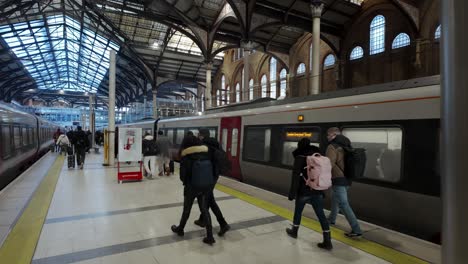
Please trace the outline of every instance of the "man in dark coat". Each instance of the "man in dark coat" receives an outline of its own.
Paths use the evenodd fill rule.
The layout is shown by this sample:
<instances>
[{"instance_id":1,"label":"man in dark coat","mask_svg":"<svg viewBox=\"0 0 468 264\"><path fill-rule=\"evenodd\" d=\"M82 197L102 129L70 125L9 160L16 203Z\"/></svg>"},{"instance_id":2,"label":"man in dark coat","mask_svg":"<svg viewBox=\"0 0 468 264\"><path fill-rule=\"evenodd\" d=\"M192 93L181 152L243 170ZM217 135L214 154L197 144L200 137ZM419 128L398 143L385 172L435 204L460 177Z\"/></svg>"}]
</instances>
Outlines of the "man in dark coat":
<instances>
[{"instance_id":1,"label":"man in dark coat","mask_svg":"<svg viewBox=\"0 0 468 264\"><path fill-rule=\"evenodd\" d=\"M208 129L200 129L198 137L204 145L208 146L211 159L213 163L214 168L214 172L215 182L217 182L219 175L219 169L216 168L217 164L215 162L213 158L213 151L221 148L219 142L214 138L210 137L210 133ZM218 233L219 236L223 236L230 228L229 224L226 221L214 197L213 190L211 190L207 198L209 208L211 209L214 215L215 215L220 226L220 230ZM199 219L194 222L197 226L198 224L201 228L205 226L202 215L200 215ZM202 208L199 200L199 207Z\"/></svg>"},{"instance_id":2,"label":"man in dark coat","mask_svg":"<svg viewBox=\"0 0 468 264\"><path fill-rule=\"evenodd\" d=\"M88 137L84 131L82 130L81 126L77 126L77 130L74 134L74 143L77 159L77 163L80 169L83 169L84 164L85 160L86 151L89 145L89 142Z\"/></svg>"}]
</instances>

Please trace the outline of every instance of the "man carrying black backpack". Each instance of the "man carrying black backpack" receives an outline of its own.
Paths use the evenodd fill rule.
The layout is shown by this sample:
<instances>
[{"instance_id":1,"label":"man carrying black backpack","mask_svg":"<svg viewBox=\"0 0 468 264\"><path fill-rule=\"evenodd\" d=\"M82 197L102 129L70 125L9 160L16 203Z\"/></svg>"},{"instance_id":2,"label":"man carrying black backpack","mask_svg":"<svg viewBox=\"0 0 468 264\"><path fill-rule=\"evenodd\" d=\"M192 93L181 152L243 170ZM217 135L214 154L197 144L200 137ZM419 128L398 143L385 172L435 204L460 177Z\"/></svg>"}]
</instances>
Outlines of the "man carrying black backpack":
<instances>
[{"instance_id":1,"label":"man carrying black backpack","mask_svg":"<svg viewBox=\"0 0 468 264\"><path fill-rule=\"evenodd\" d=\"M331 211L328 218L330 223L334 226L339 209L344 214L352 229L350 233L345 233L346 236L351 237L358 237L362 236L362 232L360 226L348 200L347 190L350 186L350 182L345 174L346 154L345 149L352 149L350 140L346 137L342 135L338 127L333 127L327 130L327 138L329 142L326 152L326 156L330 159L332 167L332 184L333 194Z\"/></svg>"},{"instance_id":2,"label":"man carrying black backpack","mask_svg":"<svg viewBox=\"0 0 468 264\"><path fill-rule=\"evenodd\" d=\"M76 155L77 157L77 163L81 170L83 168L85 160L86 150L89 145L88 137L84 131L82 130L81 126L77 126L77 130L74 134L74 138L75 142L74 141Z\"/></svg>"},{"instance_id":3,"label":"man carrying black backpack","mask_svg":"<svg viewBox=\"0 0 468 264\"><path fill-rule=\"evenodd\" d=\"M215 158L216 153L220 153L218 155L225 153L221 148L218 142L215 138L210 137L210 133L208 129L200 129L199 132L198 137L204 145L208 146L209 152L213 165L214 175L216 183L222 170L220 168L219 159ZM220 226L220 230L218 233L219 236L223 236L230 228L229 224L226 221L214 197L213 188L209 193L207 197L208 206L212 211L216 218ZM201 227L205 227L205 224L203 220L203 216L202 213L197 221L193 222L197 225ZM200 210L202 209L201 203L198 199Z\"/></svg>"},{"instance_id":4,"label":"man carrying black backpack","mask_svg":"<svg viewBox=\"0 0 468 264\"><path fill-rule=\"evenodd\" d=\"M211 219L207 202L207 197L212 190L214 185L213 167L209 155L207 146L203 145L197 137L193 136L186 136L181 145L180 178L184 186L184 197L183 212L180 220L179 225L172 225L171 230L179 236L184 236L184 229L190 214L193 202L196 197L201 205L201 209L206 230L206 236L203 240L204 243L211 245L215 242L212 231Z\"/></svg>"}]
</instances>

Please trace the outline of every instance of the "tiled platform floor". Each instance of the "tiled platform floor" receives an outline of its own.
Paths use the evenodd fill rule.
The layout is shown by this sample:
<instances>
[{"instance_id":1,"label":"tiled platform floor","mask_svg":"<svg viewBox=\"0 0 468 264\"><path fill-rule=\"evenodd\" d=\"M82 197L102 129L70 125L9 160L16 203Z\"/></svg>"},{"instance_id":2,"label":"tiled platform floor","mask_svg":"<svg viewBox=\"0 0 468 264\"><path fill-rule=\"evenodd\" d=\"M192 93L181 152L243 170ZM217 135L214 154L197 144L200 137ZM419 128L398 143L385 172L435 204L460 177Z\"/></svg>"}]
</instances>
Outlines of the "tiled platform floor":
<instances>
[{"instance_id":1,"label":"tiled platform floor","mask_svg":"<svg viewBox=\"0 0 468 264\"><path fill-rule=\"evenodd\" d=\"M40 239L32 263L139 263L280 263L386 263L383 260L334 240L334 250L330 252L324 251L314 245L321 240L321 234L302 227L297 240L288 237L284 231L289 222L264 210L216 190L215 195L224 214L233 229L223 237L215 236L216 242L213 247L203 244L204 230L192 224L200 212L195 204L183 239L170 232L170 225L178 223L182 210L182 186L177 175L121 184L117 183L115 168L102 167L102 156L98 154L89 154L84 170L68 169L64 164Z\"/></svg>"}]
</instances>

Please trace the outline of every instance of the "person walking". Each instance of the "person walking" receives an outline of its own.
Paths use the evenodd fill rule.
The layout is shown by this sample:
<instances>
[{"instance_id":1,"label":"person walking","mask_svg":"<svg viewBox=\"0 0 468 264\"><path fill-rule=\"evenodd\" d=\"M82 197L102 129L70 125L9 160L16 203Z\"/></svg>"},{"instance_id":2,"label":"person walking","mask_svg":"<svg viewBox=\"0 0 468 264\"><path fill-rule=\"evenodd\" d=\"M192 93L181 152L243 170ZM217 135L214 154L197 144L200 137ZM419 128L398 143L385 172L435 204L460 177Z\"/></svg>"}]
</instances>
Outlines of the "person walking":
<instances>
[{"instance_id":1,"label":"person walking","mask_svg":"<svg viewBox=\"0 0 468 264\"><path fill-rule=\"evenodd\" d=\"M311 204L318 219L321 225L323 236L323 242L317 244L318 247L323 249L330 250L333 248L331 241L331 236L329 224L325 215L323 207L323 201L324 195L323 191L315 190L305 184L305 177L307 177L307 163L306 161L307 157L320 152L319 148L312 145L310 140L306 138L302 138L298 143L297 148L292 154L294 157L294 164L292 173L291 182L288 198L290 201L295 200L295 207L292 227L286 229L286 233L293 238L297 238L299 228L301 221L302 213L306 203Z\"/></svg>"},{"instance_id":2,"label":"person walking","mask_svg":"<svg viewBox=\"0 0 468 264\"><path fill-rule=\"evenodd\" d=\"M68 152L68 148L70 144L70 142L66 134L61 134L58 138L56 142L56 145L58 145L60 150L60 156L63 152L65 156L66 156Z\"/></svg>"},{"instance_id":3,"label":"person walking","mask_svg":"<svg viewBox=\"0 0 468 264\"><path fill-rule=\"evenodd\" d=\"M211 160L213 164L213 174L215 178L215 184L219 178L220 173L218 168L219 164L217 164L213 156L215 155L214 152L221 149L219 142L214 138L210 137L210 133L208 129L200 129L198 136L202 143L208 147L209 151L209 155ZM208 206L211 210L215 216L220 226L220 230L218 233L219 236L223 236L229 229L230 231L230 226L225 219L216 201L214 196L213 189L211 189L207 196L207 200ZM205 227L204 220L203 222L204 217L201 213L199 219L195 220L193 223L201 227ZM202 205L200 201L198 200L199 207L201 212Z\"/></svg>"},{"instance_id":4,"label":"person walking","mask_svg":"<svg viewBox=\"0 0 468 264\"><path fill-rule=\"evenodd\" d=\"M188 136L183 140L182 148L180 170L180 180L182 181L184 188L184 198L183 211L179 225L172 225L171 230L179 236L184 236L184 229L190 215L191 210L195 197L201 202L202 214L203 214L206 231L206 236L203 240L204 243L211 245L215 242L212 231L211 217L208 209L207 198L208 194L213 187L214 183L212 172L213 169L208 152L208 147L201 144L200 140L194 136Z\"/></svg>"},{"instance_id":5,"label":"person walking","mask_svg":"<svg viewBox=\"0 0 468 264\"><path fill-rule=\"evenodd\" d=\"M156 175L157 171L156 163L156 159L158 152L158 150L156 142L151 134L147 132L144 137L142 143L144 168L148 179L151 179Z\"/></svg>"},{"instance_id":6,"label":"person walking","mask_svg":"<svg viewBox=\"0 0 468 264\"><path fill-rule=\"evenodd\" d=\"M54 147L54 151L57 152L59 151L59 144L58 146L57 141L59 137L62 133L59 127L53 135L54 145L55 143Z\"/></svg>"},{"instance_id":7,"label":"person walking","mask_svg":"<svg viewBox=\"0 0 468 264\"><path fill-rule=\"evenodd\" d=\"M168 137L164 136L164 134L162 130L160 130L159 129L156 143L159 151L159 155L157 157L158 166L159 170L159 174L157 175L161 176L164 172L166 164L169 165L170 159L170 154L169 150L172 144L168 138Z\"/></svg>"},{"instance_id":8,"label":"person walking","mask_svg":"<svg viewBox=\"0 0 468 264\"><path fill-rule=\"evenodd\" d=\"M337 215L339 210L343 213L351 227L351 232L344 234L349 237L358 237L362 236L362 231L355 215L349 203L347 191L351 183L345 176L345 152L344 148L351 148L351 141L341 133L340 129L336 127L328 128L327 137L329 144L326 151L326 155L330 160L332 167L332 187L333 193L331 211L328 217L329 223L333 225L335 224Z\"/></svg>"},{"instance_id":9,"label":"person walking","mask_svg":"<svg viewBox=\"0 0 468 264\"><path fill-rule=\"evenodd\" d=\"M88 138L86 134L82 129L80 125L79 127L78 125L77 130L74 134L75 142L75 150L77 158L77 163L80 169L83 169L85 160L86 152L87 147L88 149L89 142Z\"/></svg>"}]
</instances>

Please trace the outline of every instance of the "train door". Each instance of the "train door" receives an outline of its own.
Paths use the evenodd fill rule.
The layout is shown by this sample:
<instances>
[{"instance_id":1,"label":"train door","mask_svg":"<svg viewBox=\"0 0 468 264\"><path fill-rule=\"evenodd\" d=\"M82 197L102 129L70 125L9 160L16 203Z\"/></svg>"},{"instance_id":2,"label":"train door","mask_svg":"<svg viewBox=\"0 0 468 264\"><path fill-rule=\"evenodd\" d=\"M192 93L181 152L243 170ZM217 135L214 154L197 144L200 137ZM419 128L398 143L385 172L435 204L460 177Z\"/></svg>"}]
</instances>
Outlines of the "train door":
<instances>
[{"instance_id":1,"label":"train door","mask_svg":"<svg viewBox=\"0 0 468 264\"><path fill-rule=\"evenodd\" d=\"M240 152L240 146L241 124L241 117L226 117L221 119L220 132L220 140L222 148L225 150L230 161L232 166L231 175L226 175L242 181L239 158Z\"/></svg>"}]
</instances>

